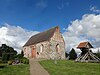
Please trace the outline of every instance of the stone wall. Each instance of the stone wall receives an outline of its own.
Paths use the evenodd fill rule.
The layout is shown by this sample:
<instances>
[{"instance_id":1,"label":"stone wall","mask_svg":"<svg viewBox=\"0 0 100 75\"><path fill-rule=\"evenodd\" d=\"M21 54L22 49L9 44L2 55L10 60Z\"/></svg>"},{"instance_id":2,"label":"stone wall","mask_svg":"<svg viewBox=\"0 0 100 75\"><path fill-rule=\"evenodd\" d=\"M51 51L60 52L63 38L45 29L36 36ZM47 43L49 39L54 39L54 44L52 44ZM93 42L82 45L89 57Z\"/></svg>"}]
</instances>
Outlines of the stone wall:
<instances>
[{"instance_id":1,"label":"stone wall","mask_svg":"<svg viewBox=\"0 0 100 75\"><path fill-rule=\"evenodd\" d=\"M30 46L25 46L27 47L23 47L24 57L29 58L31 58L31 50Z\"/></svg>"},{"instance_id":2,"label":"stone wall","mask_svg":"<svg viewBox=\"0 0 100 75\"><path fill-rule=\"evenodd\" d=\"M40 58L51 59L65 59L65 43L63 38L60 32L59 28L57 28L54 33L54 34L50 39L50 40L38 43L34 45L34 46L36 50L36 58ZM32 56L32 52L31 54L32 49L31 46L28 46L24 47L25 52L24 50L25 55L23 56L31 58ZM57 45L59 45L59 51L57 51Z\"/></svg>"},{"instance_id":3,"label":"stone wall","mask_svg":"<svg viewBox=\"0 0 100 75\"><path fill-rule=\"evenodd\" d=\"M40 54L37 54L37 58L44 58L48 59L49 57L48 50L49 52L49 43L50 42L47 41L43 42L36 44L36 51Z\"/></svg>"},{"instance_id":4,"label":"stone wall","mask_svg":"<svg viewBox=\"0 0 100 75\"><path fill-rule=\"evenodd\" d=\"M65 59L65 43L63 38L59 30L59 28L57 29L56 30L54 34L49 41L42 42L37 44L36 47L37 50L35 50L39 52L39 54L38 58L42 58L51 59ZM56 50L56 46L59 45L60 49L59 54ZM41 45L43 45L43 50L41 53L40 49L41 51Z\"/></svg>"}]
</instances>

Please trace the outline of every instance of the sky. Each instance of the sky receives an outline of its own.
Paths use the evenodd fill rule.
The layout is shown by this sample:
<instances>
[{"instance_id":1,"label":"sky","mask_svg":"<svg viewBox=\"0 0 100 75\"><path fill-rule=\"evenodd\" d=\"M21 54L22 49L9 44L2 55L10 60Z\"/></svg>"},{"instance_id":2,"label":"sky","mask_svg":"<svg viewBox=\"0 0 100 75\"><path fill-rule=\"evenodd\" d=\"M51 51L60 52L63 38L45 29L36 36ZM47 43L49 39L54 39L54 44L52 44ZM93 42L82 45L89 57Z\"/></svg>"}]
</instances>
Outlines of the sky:
<instances>
[{"instance_id":1,"label":"sky","mask_svg":"<svg viewBox=\"0 0 100 75\"><path fill-rule=\"evenodd\" d=\"M19 52L20 52L22 47L29 38L31 36L55 26L59 26L62 34L64 38L66 45L66 51L69 52L71 48L76 48L76 47L80 42L84 41L88 41L92 43L95 48L99 48L100 46L100 7L100 0L0 0L0 45L5 43L6 44L13 47ZM95 52L98 50L94 50ZM78 49L77 52L79 52Z\"/></svg>"}]
</instances>

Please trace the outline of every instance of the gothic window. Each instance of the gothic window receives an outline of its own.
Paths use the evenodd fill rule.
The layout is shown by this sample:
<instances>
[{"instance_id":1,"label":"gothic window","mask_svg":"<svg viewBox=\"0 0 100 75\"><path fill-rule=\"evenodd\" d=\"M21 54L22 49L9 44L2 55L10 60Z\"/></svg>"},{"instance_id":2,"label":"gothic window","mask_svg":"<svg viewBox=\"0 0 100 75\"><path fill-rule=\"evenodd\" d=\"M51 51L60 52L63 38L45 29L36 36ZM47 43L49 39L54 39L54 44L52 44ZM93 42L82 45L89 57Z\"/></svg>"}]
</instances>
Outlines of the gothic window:
<instances>
[{"instance_id":1,"label":"gothic window","mask_svg":"<svg viewBox=\"0 0 100 75\"><path fill-rule=\"evenodd\" d=\"M40 53L42 53L44 48L44 46L45 45L41 44L40 49Z\"/></svg>"},{"instance_id":2,"label":"gothic window","mask_svg":"<svg viewBox=\"0 0 100 75\"><path fill-rule=\"evenodd\" d=\"M37 52L37 55L39 55L39 52Z\"/></svg>"},{"instance_id":3,"label":"gothic window","mask_svg":"<svg viewBox=\"0 0 100 75\"><path fill-rule=\"evenodd\" d=\"M59 53L60 53L60 47L58 43L56 46L56 52Z\"/></svg>"}]
</instances>

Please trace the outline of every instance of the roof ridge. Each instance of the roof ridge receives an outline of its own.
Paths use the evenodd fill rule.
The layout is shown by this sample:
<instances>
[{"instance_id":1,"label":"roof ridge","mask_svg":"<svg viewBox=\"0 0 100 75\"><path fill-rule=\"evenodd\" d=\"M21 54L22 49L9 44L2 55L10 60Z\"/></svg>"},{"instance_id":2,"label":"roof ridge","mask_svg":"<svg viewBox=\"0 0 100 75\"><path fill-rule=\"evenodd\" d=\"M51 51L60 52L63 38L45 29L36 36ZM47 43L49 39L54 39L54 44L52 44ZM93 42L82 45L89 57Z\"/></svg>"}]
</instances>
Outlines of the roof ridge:
<instances>
[{"instance_id":1,"label":"roof ridge","mask_svg":"<svg viewBox=\"0 0 100 75\"><path fill-rule=\"evenodd\" d=\"M60 26L57 26L53 27L44 31L38 33L30 37L32 37L36 35L40 35L38 34L43 33L55 28L59 27Z\"/></svg>"},{"instance_id":2,"label":"roof ridge","mask_svg":"<svg viewBox=\"0 0 100 75\"><path fill-rule=\"evenodd\" d=\"M85 46L90 42L87 41L85 45Z\"/></svg>"},{"instance_id":3,"label":"roof ridge","mask_svg":"<svg viewBox=\"0 0 100 75\"><path fill-rule=\"evenodd\" d=\"M60 26L56 26L51 28L50 28L42 32L45 32L58 27ZM42 33L41 31L40 33Z\"/></svg>"}]
</instances>

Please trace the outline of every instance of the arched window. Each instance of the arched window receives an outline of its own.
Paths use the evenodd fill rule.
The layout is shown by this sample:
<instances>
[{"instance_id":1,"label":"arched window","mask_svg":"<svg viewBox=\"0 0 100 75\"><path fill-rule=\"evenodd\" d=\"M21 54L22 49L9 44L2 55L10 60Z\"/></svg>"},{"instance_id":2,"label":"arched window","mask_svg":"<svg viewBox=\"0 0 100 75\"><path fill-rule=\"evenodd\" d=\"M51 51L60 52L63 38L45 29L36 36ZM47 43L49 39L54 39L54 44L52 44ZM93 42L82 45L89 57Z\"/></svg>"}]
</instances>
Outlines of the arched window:
<instances>
[{"instance_id":1,"label":"arched window","mask_svg":"<svg viewBox=\"0 0 100 75\"><path fill-rule=\"evenodd\" d=\"M56 46L56 52L59 53L60 53L60 47L58 43Z\"/></svg>"},{"instance_id":2,"label":"arched window","mask_svg":"<svg viewBox=\"0 0 100 75\"><path fill-rule=\"evenodd\" d=\"M39 55L39 52L37 52L37 55Z\"/></svg>"},{"instance_id":3,"label":"arched window","mask_svg":"<svg viewBox=\"0 0 100 75\"><path fill-rule=\"evenodd\" d=\"M40 53L42 53L44 48L44 46L45 45L41 44L40 49Z\"/></svg>"}]
</instances>

